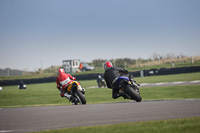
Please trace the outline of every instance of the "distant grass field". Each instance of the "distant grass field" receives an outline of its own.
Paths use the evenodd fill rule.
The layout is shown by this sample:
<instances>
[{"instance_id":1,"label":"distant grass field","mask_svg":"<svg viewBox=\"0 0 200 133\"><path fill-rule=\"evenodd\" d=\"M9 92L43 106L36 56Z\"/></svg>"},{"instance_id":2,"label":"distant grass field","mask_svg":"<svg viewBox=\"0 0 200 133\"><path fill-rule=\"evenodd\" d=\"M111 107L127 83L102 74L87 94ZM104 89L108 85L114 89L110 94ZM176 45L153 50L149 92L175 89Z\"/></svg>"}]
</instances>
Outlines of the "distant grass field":
<instances>
[{"instance_id":1,"label":"distant grass field","mask_svg":"<svg viewBox=\"0 0 200 133\"><path fill-rule=\"evenodd\" d=\"M3 89L0 93L0 106L1 108L8 107L17 107L36 106L40 106L63 105L71 105L71 103L65 98L61 98L59 94L60 93L57 89L56 87L56 83L44 83L42 84L35 84L27 85L27 89L25 90L19 90L17 86L9 86L3 87ZM140 91L143 98L143 100L149 100L176 99L183 99L200 98L200 85L191 85L187 86L176 86L154 87L141 87ZM95 80L89 80L87 81L80 81L82 87L86 88L86 95L85 95L87 102L87 104L92 104L103 103L114 102L127 101L129 100L125 100L122 98L114 99L113 100L111 96L112 90L107 88L99 88L91 89L88 87L93 86L97 86L97 84ZM136 81L138 81L138 83L155 82L160 82L181 81L185 80L187 81L196 80L200 80L200 73L191 73L189 74L168 75L166 76L156 76L140 78L136 78Z\"/></svg>"},{"instance_id":2,"label":"distant grass field","mask_svg":"<svg viewBox=\"0 0 200 133\"><path fill-rule=\"evenodd\" d=\"M159 66L157 61L157 63L154 63L158 65L152 65L148 66L146 65L144 66L128 68L129 71L135 71L148 70L153 69L168 68L174 68L175 66L175 68L180 67L185 67L196 66L200 66L200 62L198 61L197 61L193 64L192 65L190 61L186 61L188 62L174 62L174 67L172 65L172 63L168 63L170 62L163 64L161 63Z\"/></svg>"},{"instance_id":3,"label":"distant grass field","mask_svg":"<svg viewBox=\"0 0 200 133\"><path fill-rule=\"evenodd\" d=\"M166 82L170 82L185 81L189 81L200 80L200 72L196 72L198 73L191 73L183 74L167 75L154 76L150 76L139 78L138 77L134 79L139 83L155 83Z\"/></svg>"},{"instance_id":4,"label":"distant grass field","mask_svg":"<svg viewBox=\"0 0 200 133\"><path fill-rule=\"evenodd\" d=\"M64 133L68 132L73 133L115 133L199 133L200 131L200 117L189 118L175 119L168 120L150 121L141 122L123 123L111 125L106 125L92 126L88 126L71 128L55 130L51 130L36 132L39 133Z\"/></svg>"}]
</instances>

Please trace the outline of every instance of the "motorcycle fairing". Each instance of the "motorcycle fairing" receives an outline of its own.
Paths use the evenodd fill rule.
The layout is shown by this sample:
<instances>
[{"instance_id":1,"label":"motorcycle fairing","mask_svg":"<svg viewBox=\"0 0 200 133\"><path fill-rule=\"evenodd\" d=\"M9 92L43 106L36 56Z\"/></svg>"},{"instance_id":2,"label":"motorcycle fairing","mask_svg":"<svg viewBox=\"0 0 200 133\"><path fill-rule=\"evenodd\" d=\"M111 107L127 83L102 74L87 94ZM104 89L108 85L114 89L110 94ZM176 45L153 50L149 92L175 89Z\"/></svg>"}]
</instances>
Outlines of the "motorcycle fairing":
<instances>
[{"instance_id":1,"label":"motorcycle fairing","mask_svg":"<svg viewBox=\"0 0 200 133\"><path fill-rule=\"evenodd\" d=\"M67 91L70 92L71 92L73 83L76 83L78 87L77 90L78 89L82 88L80 86L79 88L80 84L76 81L72 81L74 82L71 82L67 88Z\"/></svg>"},{"instance_id":2,"label":"motorcycle fairing","mask_svg":"<svg viewBox=\"0 0 200 133\"><path fill-rule=\"evenodd\" d=\"M118 86L121 81L124 80L128 81L129 83L129 78L124 76L120 76L120 78L119 76L115 83L117 86Z\"/></svg>"}]
</instances>

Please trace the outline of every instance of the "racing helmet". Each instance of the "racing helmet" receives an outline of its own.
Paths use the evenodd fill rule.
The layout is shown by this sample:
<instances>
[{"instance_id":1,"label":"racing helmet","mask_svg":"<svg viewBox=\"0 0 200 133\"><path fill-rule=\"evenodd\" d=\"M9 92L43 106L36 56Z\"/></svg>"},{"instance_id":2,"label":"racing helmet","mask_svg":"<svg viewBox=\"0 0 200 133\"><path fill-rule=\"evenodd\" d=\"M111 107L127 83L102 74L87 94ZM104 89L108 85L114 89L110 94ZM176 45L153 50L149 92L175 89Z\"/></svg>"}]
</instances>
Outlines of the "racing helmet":
<instances>
[{"instance_id":1,"label":"racing helmet","mask_svg":"<svg viewBox=\"0 0 200 133\"><path fill-rule=\"evenodd\" d=\"M65 72L63 68L59 68L61 69L58 69L58 74L63 73Z\"/></svg>"},{"instance_id":2,"label":"racing helmet","mask_svg":"<svg viewBox=\"0 0 200 133\"><path fill-rule=\"evenodd\" d=\"M108 61L104 63L104 69L106 70L108 68L113 66L111 62Z\"/></svg>"}]
</instances>

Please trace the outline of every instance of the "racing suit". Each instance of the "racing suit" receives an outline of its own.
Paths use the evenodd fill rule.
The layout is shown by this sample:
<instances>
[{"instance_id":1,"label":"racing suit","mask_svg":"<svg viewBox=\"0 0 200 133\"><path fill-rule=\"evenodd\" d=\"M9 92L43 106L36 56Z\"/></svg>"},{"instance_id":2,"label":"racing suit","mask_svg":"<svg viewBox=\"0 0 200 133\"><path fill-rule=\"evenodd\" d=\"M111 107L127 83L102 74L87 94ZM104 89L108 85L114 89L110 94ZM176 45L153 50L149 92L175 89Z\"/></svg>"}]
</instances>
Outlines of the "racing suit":
<instances>
[{"instance_id":1,"label":"racing suit","mask_svg":"<svg viewBox=\"0 0 200 133\"><path fill-rule=\"evenodd\" d=\"M70 96L72 95L67 94L69 95L65 94L66 87L67 88L70 84L71 82L72 84L73 80L76 80L76 78L71 76L71 75L64 72L60 72L62 73L59 73L58 77L56 78L57 88L60 90L61 94L60 92L61 97L65 96L66 97L70 100Z\"/></svg>"},{"instance_id":2,"label":"racing suit","mask_svg":"<svg viewBox=\"0 0 200 133\"><path fill-rule=\"evenodd\" d=\"M104 74L104 78L106 82L107 86L107 87L112 89L112 98L116 99L117 98L121 96L123 96L117 92L119 92L119 88L114 84L118 77L123 76L127 76L128 78L128 70L115 66L113 67L109 67L105 70Z\"/></svg>"}]
</instances>

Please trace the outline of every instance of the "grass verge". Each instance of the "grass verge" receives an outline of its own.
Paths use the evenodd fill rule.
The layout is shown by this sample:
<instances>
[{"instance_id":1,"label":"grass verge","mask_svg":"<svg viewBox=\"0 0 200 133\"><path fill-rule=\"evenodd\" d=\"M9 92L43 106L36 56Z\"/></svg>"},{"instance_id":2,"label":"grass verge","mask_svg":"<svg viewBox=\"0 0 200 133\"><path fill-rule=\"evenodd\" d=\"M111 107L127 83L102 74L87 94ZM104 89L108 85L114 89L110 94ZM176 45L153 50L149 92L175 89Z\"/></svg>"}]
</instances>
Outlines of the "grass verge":
<instances>
[{"instance_id":1,"label":"grass verge","mask_svg":"<svg viewBox=\"0 0 200 133\"><path fill-rule=\"evenodd\" d=\"M146 133L192 133L199 133L200 131L200 117L195 117L191 118L187 118L177 119L165 120L153 121L141 122L123 123L111 125L90 126L80 127L70 128L57 130L41 131L37 133L64 133L68 132L73 133L109 133L113 132L118 133L131 133L135 132Z\"/></svg>"}]
</instances>

